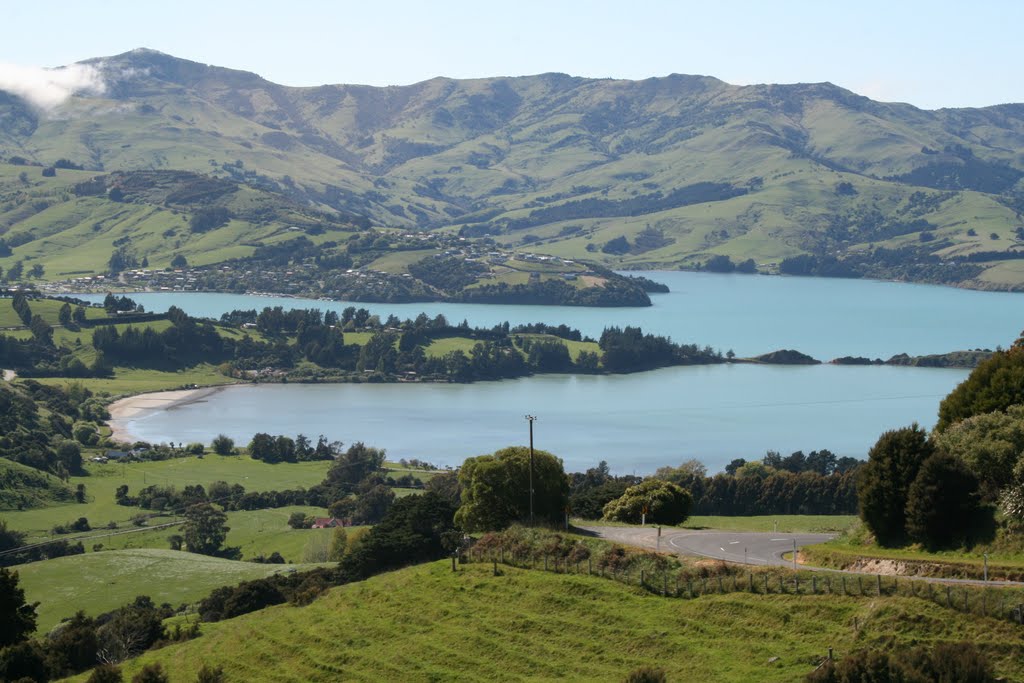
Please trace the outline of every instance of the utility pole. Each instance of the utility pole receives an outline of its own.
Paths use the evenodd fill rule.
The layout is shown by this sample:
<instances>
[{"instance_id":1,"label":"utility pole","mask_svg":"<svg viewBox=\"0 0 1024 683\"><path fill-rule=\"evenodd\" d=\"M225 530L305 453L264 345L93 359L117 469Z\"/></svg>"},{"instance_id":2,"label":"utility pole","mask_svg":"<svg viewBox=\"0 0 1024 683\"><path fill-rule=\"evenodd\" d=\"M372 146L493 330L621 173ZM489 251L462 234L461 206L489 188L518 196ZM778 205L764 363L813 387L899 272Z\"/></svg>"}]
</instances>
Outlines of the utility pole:
<instances>
[{"instance_id":1,"label":"utility pole","mask_svg":"<svg viewBox=\"0 0 1024 683\"><path fill-rule=\"evenodd\" d=\"M534 526L534 487L533 483L534 467L534 452L533 429L533 424L537 417L530 415L526 415L525 418L528 422L529 426L529 442L530 448L529 471L529 513L530 525Z\"/></svg>"}]
</instances>

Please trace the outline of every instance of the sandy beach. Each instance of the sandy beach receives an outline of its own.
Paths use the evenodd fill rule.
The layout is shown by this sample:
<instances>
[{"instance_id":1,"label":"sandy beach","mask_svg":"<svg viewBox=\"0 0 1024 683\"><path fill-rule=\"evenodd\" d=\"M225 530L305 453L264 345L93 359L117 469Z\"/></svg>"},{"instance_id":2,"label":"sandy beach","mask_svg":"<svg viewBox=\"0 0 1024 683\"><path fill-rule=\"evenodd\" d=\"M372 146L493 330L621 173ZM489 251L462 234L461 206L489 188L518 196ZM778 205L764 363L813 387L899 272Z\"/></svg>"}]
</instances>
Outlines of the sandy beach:
<instances>
[{"instance_id":1,"label":"sandy beach","mask_svg":"<svg viewBox=\"0 0 1024 683\"><path fill-rule=\"evenodd\" d=\"M112 431L111 438L116 441L131 443L138 440L130 431L130 422L143 414L157 410L165 410L203 400L207 397L232 385L192 389L155 392L135 395L118 400L108 406L111 417L108 423Z\"/></svg>"}]
</instances>

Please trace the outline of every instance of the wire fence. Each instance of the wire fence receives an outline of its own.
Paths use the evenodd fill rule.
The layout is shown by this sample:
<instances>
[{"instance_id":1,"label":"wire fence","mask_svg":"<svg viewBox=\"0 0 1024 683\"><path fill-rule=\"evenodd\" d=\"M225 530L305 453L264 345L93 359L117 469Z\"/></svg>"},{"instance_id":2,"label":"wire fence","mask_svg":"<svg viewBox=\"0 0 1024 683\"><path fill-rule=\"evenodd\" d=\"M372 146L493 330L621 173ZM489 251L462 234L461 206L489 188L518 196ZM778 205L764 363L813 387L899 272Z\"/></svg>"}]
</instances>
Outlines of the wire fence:
<instances>
[{"instance_id":1,"label":"wire fence","mask_svg":"<svg viewBox=\"0 0 1024 683\"><path fill-rule=\"evenodd\" d=\"M696 599L706 596L733 593L803 596L839 596L873 598L907 597L921 599L958 612L1009 621L1024 626L1024 590L1008 588L934 582L895 576L804 572L782 569L746 570L735 565L724 565L725 569L707 576L695 576L687 570L629 568L617 569L601 565L592 558L578 559L558 555L507 552L503 549L479 549L474 547L459 552L459 562L492 564L496 573L499 565L554 573L596 576L640 588L665 598Z\"/></svg>"}]
</instances>

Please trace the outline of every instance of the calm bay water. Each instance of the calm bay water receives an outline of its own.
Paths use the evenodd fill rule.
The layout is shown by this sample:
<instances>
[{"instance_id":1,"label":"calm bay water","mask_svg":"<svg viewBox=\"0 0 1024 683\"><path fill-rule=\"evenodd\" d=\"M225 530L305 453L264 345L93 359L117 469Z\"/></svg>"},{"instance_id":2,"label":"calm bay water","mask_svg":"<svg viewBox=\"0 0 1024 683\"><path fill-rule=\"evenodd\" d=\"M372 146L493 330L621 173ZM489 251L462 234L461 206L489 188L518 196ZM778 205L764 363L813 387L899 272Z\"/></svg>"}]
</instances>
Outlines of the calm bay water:
<instances>
[{"instance_id":1,"label":"calm bay water","mask_svg":"<svg viewBox=\"0 0 1024 683\"><path fill-rule=\"evenodd\" d=\"M931 426L939 400L963 378L963 371L887 367L779 366L727 365L674 368L622 376L547 375L523 379L470 384L252 385L228 388L194 403L141 416L124 424L131 433L148 441L207 441L220 432L245 443L254 432L322 434L349 443L359 440L386 448L392 458L420 458L442 465L457 465L469 456L528 441L524 414L536 414L535 445L563 457L569 470L586 469L604 458L616 472L650 473L659 466L697 457L715 472L735 457L760 458L768 448L786 452L827 448L839 454L862 457L884 429L899 427L916 420Z\"/></svg>"},{"instance_id":2,"label":"calm bay water","mask_svg":"<svg viewBox=\"0 0 1024 683\"><path fill-rule=\"evenodd\" d=\"M130 432L149 441L207 441L218 432L245 442L255 432L321 434L350 443L357 440L387 448L392 457L420 458L444 465L458 465L464 458L526 441L525 413L537 414L536 444L561 456L569 469L583 469L605 458L615 471L643 473L696 456L715 472L734 457L759 458L768 448L784 452L824 448L861 458L883 430L918 422L929 428L934 423L939 400L967 375L966 371L887 367L795 367L726 365L668 369L626 376L546 376L471 385L271 385L231 388L197 403L142 416L126 423ZM382 316L414 317L422 312L477 326L529 322L566 323L596 338L606 325L636 325L674 339L752 355L782 348L795 348L825 361L844 354L886 358L897 353L924 354L1011 344L1024 326L1024 296L882 282L667 272L645 274L670 285L672 293L652 296L654 307L605 309L449 304L356 304ZM220 294L151 293L133 296L150 311L177 305L193 315L216 317L227 311L277 305L341 310L350 303Z\"/></svg>"},{"instance_id":3,"label":"calm bay water","mask_svg":"<svg viewBox=\"0 0 1024 683\"><path fill-rule=\"evenodd\" d=\"M975 291L933 286L858 280L672 272L643 273L670 286L671 293L652 295L654 306L646 308L596 308L432 303L400 304L373 304L317 301L304 299L205 293L147 293L132 296L149 310L161 311L174 304L192 315L216 317L232 309L258 309L272 305L340 310L351 304L385 317L391 313L403 319L442 313L454 324L466 319L473 326L491 326L508 320L512 324L535 322L564 323L596 338L607 325L640 325L645 331L671 336L675 341L705 345L746 356L791 347L825 361L845 354L887 358L900 352L914 355L1010 345L1024 328L1024 295ZM82 297L101 302L103 296Z\"/></svg>"}]
</instances>

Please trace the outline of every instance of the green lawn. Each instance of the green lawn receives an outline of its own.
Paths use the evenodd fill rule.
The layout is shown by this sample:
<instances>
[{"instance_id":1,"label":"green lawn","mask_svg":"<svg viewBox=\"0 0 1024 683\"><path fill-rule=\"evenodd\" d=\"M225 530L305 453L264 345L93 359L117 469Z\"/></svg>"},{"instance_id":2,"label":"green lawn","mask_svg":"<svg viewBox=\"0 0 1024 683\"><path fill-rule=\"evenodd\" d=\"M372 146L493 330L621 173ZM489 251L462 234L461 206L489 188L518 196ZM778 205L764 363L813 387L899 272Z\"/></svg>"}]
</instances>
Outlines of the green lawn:
<instances>
[{"instance_id":1,"label":"green lawn","mask_svg":"<svg viewBox=\"0 0 1024 683\"><path fill-rule=\"evenodd\" d=\"M148 595L158 604L168 602L175 606L201 599L217 587L266 576L291 567L231 561L179 551L152 549L114 550L60 558L22 565L16 568L28 602L38 602L39 632L46 633L63 618L72 616L79 609L93 616L114 609L141 595ZM317 565L300 565L298 569L307 569Z\"/></svg>"},{"instance_id":2,"label":"green lawn","mask_svg":"<svg viewBox=\"0 0 1024 683\"><path fill-rule=\"evenodd\" d=\"M984 557L985 548L976 548L971 551L955 550L931 552L918 547L892 548L882 548L873 544L867 545L845 538L839 538L828 543L803 547L800 552L802 561L811 565L840 569L861 569L865 571L882 568L893 570L899 569L902 573L931 576L958 578L983 578L986 561ZM990 553L987 561L990 579L1024 581L1024 553L995 550Z\"/></svg>"},{"instance_id":3,"label":"green lawn","mask_svg":"<svg viewBox=\"0 0 1024 683\"><path fill-rule=\"evenodd\" d=\"M146 663L161 662L173 680L193 680L202 664L223 666L229 680L261 681L498 680L555 680L620 681L638 666L664 666L670 681L800 681L832 647L840 657L864 647L973 641L994 660L1000 674L1016 680L1024 675L1024 644L1016 624L970 616L915 598L889 598L883 601L835 595L769 596L735 593L690 599L667 599L596 576L562 575L505 567L494 577L489 564L463 565L453 574L447 560L387 574L333 590L307 607L278 606L221 623L205 624L200 638L148 653L124 666L127 680Z\"/></svg>"}]
</instances>

